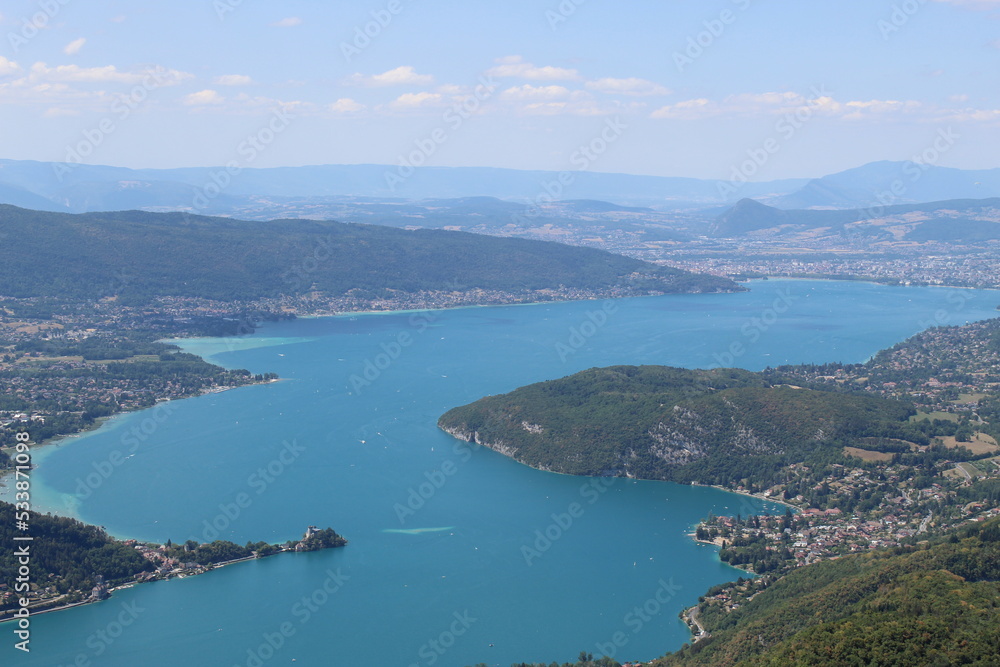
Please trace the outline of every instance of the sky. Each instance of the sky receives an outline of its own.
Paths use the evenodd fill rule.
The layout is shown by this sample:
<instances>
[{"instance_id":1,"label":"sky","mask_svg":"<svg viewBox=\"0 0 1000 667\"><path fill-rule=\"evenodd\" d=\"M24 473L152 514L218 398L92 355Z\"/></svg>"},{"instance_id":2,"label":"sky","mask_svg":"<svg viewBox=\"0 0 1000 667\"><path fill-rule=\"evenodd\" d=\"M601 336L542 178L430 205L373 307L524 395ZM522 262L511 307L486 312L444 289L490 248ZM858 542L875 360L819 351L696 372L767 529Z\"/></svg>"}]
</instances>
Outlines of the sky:
<instances>
[{"instance_id":1,"label":"sky","mask_svg":"<svg viewBox=\"0 0 1000 667\"><path fill-rule=\"evenodd\" d=\"M879 160L929 159L942 166L982 169L1000 165L1000 0L546 0L351 0L170 0L6 0L0 8L0 158L162 168L226 165L265 167L356 163L570 170L731 179L737 170L751 180L816 177ZM942 151L933 147L943 133L952 138Z\"/></svg>"}]
</instances>

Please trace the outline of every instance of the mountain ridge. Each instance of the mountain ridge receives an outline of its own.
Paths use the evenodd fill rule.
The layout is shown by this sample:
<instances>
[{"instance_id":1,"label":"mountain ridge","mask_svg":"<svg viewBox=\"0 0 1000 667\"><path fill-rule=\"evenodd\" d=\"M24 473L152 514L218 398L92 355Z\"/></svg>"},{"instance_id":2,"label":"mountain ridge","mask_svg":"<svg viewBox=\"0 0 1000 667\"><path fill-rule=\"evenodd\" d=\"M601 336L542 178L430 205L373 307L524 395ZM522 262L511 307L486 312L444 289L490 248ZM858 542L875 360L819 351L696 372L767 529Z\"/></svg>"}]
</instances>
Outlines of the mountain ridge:
<instances>
[{"instance_id":1,"label":"mountain ridge","mask_svg":"<svg viewBox=\"0 0 1000 667\"><path fill-rule=\"evenodd\" d=\"M545 290L622 291L627 293L740 291L744 289L728 279L659 266L599 250L542 241L496 237L444 230L408 230L364 224L305 220L244 221L181 214L134 211L76 214L33 211L0 204L0 233L11 241L0 245L0 282L8 296L94 298L120 295L126 298L191 297L231 301L312 293L340 296L361 292L374 299L378 294L491 290L530 294Z\"/></svg>"}]
</instances>

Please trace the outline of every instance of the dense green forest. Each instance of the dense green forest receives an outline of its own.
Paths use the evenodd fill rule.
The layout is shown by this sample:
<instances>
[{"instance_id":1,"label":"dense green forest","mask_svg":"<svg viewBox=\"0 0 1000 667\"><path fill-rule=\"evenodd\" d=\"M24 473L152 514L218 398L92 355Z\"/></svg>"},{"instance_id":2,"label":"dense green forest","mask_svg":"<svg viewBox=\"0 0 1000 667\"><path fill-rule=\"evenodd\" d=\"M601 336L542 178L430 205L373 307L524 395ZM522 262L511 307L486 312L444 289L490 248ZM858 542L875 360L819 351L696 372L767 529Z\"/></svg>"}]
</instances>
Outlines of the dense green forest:
<instances>
[{"instance_id":1,"label":"dense green forest","mask_svg":"<svg viewBox=\"0 0 1000 667\"><path fill-rule=\"evenodd\" d=\"M796 570L773 583L744 606L711 622L704 620L711 636L653 663L658 667L685 667L693 665L791 667L801 665L871 665L909 667L916 665L1000 665L1000 519L980 524L972 524L934 542L915 547L905 547L830 560Z\"/></svg>"},{"instance_id":2,"label":"dense green forest","mask_svg":"<svg viewBox=\"0 0 1000 667\"><path fill-rule=\"evenodd\" d=\"M909 404L861 394L798 388L773 383L760 374L735 369L693 370L656 366L620 366L586 370L569 377L523 387L505 395L491 396L443 414L438 424L450 433L498 448L532 467L579 475L629 475L640 478L765 488L783 479L783 467L794 462L825 463L841 459L843 447L864 438L869 449L893 451L901 447L893 438L928 445L928 423L914 424L907 421L914 411Z\"/></svg>"},{"instance_id":3,"label":"dense green forest","mask_svg":"<svg viewBox=\"0 0 1000 667\"><path fill-rule=\"evenodd\" d=\"M13 549L21 545L12 539L17 535L29 534L34 538L30 545L32 581L51 585L60 593L70 593L74 591L89 591L96 583L96 575L102 575L106 584L112 586L131 581L140 573L153 571L156 567L132 547L110 537L103 529L68 518L29 512L28 523L31 532L21 533L16 530L14 505L0 501L0 582L13 586L18 568Z\"/></svg>"},{"instance_id":4,"label":"dense green forest","mask_svg":"<svg viewBox=\"0 0 1000 667\"><path fill-rule=\"evenodd\" d=\"M135 211L75 215L34 211L0 204L0 234L12 240L0 246L0 280L5 296L85 299L116 295L131 303L167 296L201 297L227 301L303 294L314 290L331 297L354 293L376 297L391 289L399 292L491 290L514 291L565 288L587 290L624 289L667 292L706 292L742 290L730 280L662 267L599 250L545 242L436 230L407 230L369 225L297 220L259 222Z\"/></svg>"},{"instance_id":5,"label":"dense green forest","mask_svg":"<svg viewBox=\"0 0 1000 667\"><path fill-rule=\"evenodd\" d=\"M137 551L135 542L120 541L110 536L101 528L72 519L27 511L27 518L12 504L0 501L0 583L6 583L13 592L17 574L17 560L14 550L28 544L31 562L31 598L36 599L41 596L49 600L64 596L59 602L65 604L85 599L102 576L104 585L110 587L134 581L138 575L155 572L158 566ZM262 557L278 553L283 550L281 545L252 541L243 546L223 539L201 544L191 540L179 545L169 541L164 545L146 545L161 554L159 562L193 563L204 567L253 556L255 552ZM283 548L310 551L346 546L348 541L331 528L313 531L309 538L285 543ZM20 592L0 607L0 613L18 607L16 599L24 594ZM18 532L17 521L27 520L28 532ZM34 539L29 542L14 542L16 535L29 535Z\"/></svg>"}]
</instances>

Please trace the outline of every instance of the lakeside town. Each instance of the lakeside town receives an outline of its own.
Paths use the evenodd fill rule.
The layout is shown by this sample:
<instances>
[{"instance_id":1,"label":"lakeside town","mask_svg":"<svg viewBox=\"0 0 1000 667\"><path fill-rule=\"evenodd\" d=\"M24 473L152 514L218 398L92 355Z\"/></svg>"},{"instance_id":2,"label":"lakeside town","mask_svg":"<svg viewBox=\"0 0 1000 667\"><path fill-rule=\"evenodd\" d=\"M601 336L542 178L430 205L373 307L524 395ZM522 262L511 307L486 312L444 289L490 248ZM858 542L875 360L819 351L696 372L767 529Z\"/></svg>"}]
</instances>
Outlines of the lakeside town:
<instances>
[{"instance_id":1,"label":"lakeside town","mask_svg":"<svg viewBox=\"0 0 1000 667\"><path fill-rule=\"evenodd\" d=\"M844 447L844 461L819 468L796 463L785 468L785 482L766 489L751 489L740 486L733 490L789 505L784 515L758 516L748 502L737 516L710 516L696 526L693 538L719 547L721 560L762 576L717 587L701 598L698 613L716 614L733 612L788 570L844 555L916 544L965 524L1000 516L1000 446L997 441L1000 400L1000 321L991 320L958 327L932 328L875 356L866 364L832 364L773 368L765 372L807 386L849 386L859 391L912 402L917 410L910 422L953 426L953 435L932 437L927 445L872 437L870 447ZM689 609L684 615L697 641L708 635Z\"/></svg>"}]
</instances>

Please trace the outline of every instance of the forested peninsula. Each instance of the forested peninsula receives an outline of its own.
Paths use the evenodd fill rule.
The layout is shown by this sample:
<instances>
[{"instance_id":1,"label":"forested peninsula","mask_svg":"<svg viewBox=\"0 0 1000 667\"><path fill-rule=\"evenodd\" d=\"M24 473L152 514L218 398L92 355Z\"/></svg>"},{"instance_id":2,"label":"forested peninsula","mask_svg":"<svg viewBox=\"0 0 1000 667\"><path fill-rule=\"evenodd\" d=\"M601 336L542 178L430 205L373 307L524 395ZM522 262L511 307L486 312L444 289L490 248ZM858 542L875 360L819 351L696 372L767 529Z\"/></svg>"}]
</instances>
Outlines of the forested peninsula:
<instances>
[{"instance_id":1,"label":"forested peninsula","mask_svg":"<svg viewBox=\"0 0 1000 667\"><path fill-rule=\"evenodd\" d=\"M0 501L0 583L0 621L10 618L22 607L34 614L107 599L115 588L153 581L200 574L221 566L285 552L303 552L345 546L348 541L331 528L321 529L310 526L300 539L276 544L253 541L241 546L225 539L202 544L191 540L181 543L168 542L160 544L112 538L101 528L69 518L21 510L13 504ZM31 576L27 578L18 574L18 550L31 560ZM16 541L22 535L30 535L31 541Z\"/></svg>"},{"instance_id":2,"label":"forested peninsula","mask_svg":"<svg viewBox=\"0 0 1000 667\"><path fill-rule=\"evenodd\" d=\"M590 369L566 378L535 384L454 409L442 416L438 426L459 438L486 446L536 468L580 475L616 476L713 485L790 505L783 514L765 515L747 502L735 516L709 516L693 529L692 538L718 546L722 560L757 574L709 590L683 616L692 629L693 642L655 665L996 664L1000 659L995 629L1000 621L997 563L1000 528L1000 319L959 326L932 328L877 354L867 363L785 366L756 373L733 369L693 370L653 366Z\"/></svg>"}]
</instances>

